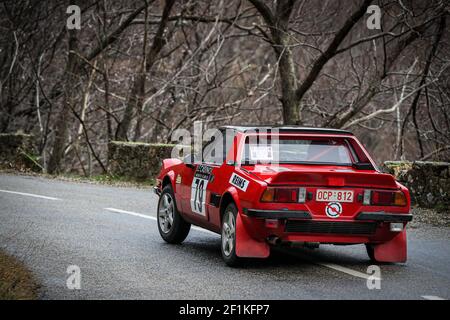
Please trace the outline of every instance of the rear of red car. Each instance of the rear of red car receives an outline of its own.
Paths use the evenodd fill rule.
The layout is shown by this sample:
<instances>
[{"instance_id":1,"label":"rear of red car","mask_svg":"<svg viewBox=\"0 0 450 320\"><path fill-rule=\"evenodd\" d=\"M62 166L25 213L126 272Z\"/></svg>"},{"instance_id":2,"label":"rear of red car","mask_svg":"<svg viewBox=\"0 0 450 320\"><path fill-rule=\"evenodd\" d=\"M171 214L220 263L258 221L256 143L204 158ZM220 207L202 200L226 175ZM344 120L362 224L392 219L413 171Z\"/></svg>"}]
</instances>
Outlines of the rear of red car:
<instances>
[{"instance_id":1,"label":"rear of red car","mask_svg":"<svg viewBox=\"0 0 450 320\"><path fill-rule=\"evenodd\" d=\"M316 246L320 243L343 244L366 243L369 255L373 260L385 262L406 262L406 223L411 220L409 191L390 175L379 172L367 152L355 137L347 132L317 133L283 131L276 134L247 133L240 137L240 148L237 153L241 163L237 170L255 182L249 191L240 195L240 203L242 211L242 222L250 237L263 241L268 241L272 244L303 244L309 246Z\"/></svg>"}]
</instances>

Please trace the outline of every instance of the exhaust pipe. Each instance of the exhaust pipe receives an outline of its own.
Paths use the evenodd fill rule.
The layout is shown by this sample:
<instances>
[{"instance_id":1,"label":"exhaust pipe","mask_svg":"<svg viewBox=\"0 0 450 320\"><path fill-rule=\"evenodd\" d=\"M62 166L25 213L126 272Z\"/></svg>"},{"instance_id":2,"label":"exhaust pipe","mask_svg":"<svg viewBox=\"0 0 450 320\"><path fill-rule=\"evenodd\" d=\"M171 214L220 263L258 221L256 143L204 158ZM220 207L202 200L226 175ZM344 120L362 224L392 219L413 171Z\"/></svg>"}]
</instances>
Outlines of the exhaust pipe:
<instances>
[{"instance_id":1,"label":"exhaust pipe","mask_svg":"<svg viewBox=\"0 0 450 320\"><path fill-rule=\"evenodd\" d=\"M266 239L269 244L274 245L280 245L281 243L281 239L279 237L275 236L270 236Z\"/></svg>"}]
</instances>

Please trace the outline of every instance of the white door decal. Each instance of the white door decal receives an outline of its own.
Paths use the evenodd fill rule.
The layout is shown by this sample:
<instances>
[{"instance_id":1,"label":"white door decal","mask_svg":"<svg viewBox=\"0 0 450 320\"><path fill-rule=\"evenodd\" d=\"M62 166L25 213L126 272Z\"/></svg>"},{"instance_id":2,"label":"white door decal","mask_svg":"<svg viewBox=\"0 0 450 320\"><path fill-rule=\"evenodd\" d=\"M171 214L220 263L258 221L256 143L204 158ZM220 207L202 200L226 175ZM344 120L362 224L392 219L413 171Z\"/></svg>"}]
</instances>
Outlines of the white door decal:
<instances>
[{"instance_id":1,"label":"white door decal","mask_svg":"<svg viewBox=\"0 0 450 320\"><path fill-rule=\"evenodd\" d=\"M213 168L208 166L203 165L199 165L196 170L192 183L191 188L191 199L190 197L191 210L196 213L206 216L206 194L208 182L209 182L211 177L211 173Z\"/></svg>"}]
</instances>

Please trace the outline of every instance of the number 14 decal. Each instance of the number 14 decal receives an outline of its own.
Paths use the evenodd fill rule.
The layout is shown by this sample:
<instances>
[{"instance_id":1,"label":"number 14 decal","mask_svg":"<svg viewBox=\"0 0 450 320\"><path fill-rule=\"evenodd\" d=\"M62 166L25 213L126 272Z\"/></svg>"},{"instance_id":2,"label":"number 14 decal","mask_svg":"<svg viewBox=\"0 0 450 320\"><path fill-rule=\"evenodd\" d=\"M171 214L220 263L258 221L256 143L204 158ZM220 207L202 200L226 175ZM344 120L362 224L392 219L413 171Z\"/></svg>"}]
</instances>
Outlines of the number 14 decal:
<instances>
[{"instance_id":1,"label":"number 14 decal","mask_svg":"<svg viewBox=\"0 0 450 320\"><path fill-rule=\"evenodd\" d=\"M205 207L206 189L208 182L207 180L202 179L198 178L194 178L191 190L191 207L192 211L200 214L205 215Z\"/></svg>"},{"instance_id":2,"label":"number 14 decal","mask_svg":"<svg viewBox=\"0 0 450 320\"><path fill-rule=\"evenodd\" d=\"M191 206L191 210L196 213L206 216L206 194L208 183L211 177L212 167L207 166L203 165L199 165L194 175L194 178L192 182L191 189L191 196L190 200Z\"/></svg>"}]
</instances>

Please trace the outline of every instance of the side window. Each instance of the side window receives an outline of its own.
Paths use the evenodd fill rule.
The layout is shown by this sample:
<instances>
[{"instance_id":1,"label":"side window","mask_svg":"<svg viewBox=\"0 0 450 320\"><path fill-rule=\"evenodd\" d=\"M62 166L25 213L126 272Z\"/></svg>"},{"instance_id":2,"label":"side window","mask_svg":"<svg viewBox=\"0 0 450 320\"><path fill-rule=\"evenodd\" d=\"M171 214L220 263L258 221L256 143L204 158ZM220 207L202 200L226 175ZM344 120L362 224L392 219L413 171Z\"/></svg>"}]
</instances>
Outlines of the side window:
<instances>
[{"instance_id":1,"label":"side window","mask_svg":"<svg viewBox=\"0 0 450 320\"><path fill-rule=\"evenodd\" d=\"M218 138L216 137L212 137L211 141L206 144L203 149L203 163L217 164L219 165L223 163L225 158L224 156L224 152L223 139Z\"/></svg>"},{"instance_id":2,"label":"side window","mask_svg":"<svg viewBox=\"0 0 450 320\"><path fill-rule=\"evenodd\" d=\"M202 150L203 162L212 164L221 165L225 162L228 152L233 145L234 138L236 134L236 131L226 130L220 130L215 133L211 138L204 146Z\"/></svg>"}]
</instances>

